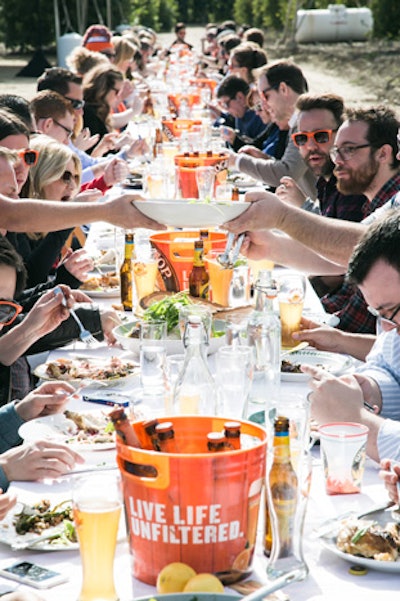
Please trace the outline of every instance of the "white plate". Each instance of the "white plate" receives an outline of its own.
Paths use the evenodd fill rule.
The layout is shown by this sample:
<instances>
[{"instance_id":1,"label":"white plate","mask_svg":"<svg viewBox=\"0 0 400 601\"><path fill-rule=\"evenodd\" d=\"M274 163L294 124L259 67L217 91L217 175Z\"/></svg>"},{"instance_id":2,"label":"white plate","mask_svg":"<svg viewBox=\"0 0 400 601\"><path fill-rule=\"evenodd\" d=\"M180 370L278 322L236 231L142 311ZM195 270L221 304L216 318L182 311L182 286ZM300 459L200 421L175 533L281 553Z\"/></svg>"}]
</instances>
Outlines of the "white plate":
<instances>
[{"instance_id":1,"label":"white plate","mask_svg":"<svg viewBox=\"0 0 400 601\"><path fill-rule=\"evenodd\" d=\"M127 336L127 334L137 325L138 320L126 323L125 323L114 328L113 331L114 336L124 349L130 351L136 355L139 355L140 351L140 340L141 339ZM178 338L170 338L164 341L167 355L178 354L184 353L184 348L182 340ZM208 354L212 354L216 352L220 346L226 345L225 335L217 337L212 337L208 349ZM217 331L221 330L225 330L225 321L216 319L214 319L214 327Z\"/></svg>"},{"instance_id":2,"label":"white plate","mask_svg":"<svg viewBox=\"0 0 400 601\"><path fill-rule=\"evenodd\" d=\"M10 546L17 543L24 543L31 539L33 544L35 539L41 535L35 535L35 533L29 532L24 535L17 533L13 524L16 514L20 513L22 509L22 503L18 502L16 506L12 509L0 523L0 542ZM30 545L27 549L31 549L37 551L58 551L75 550L79 549L79 544L71 542L63 544L56 539L52 544L48 541L44 541L39 543ZM55 533L59 530L58 526L44 530L43 534L48 533L49 535L53 532ZM57 502L52 503L52 507L57 506Z\"/></svg>"},{"instance_id":3,"label":"white plate","mask_svg":"<svg viewBox=\"0 0 400 601\"><path fill-rule=\"evenodd\" d=\"M92 298L120 298L120 287L112 287L110 288L102 288L91 290L86 290L81 288L82 292L84 292L88 296Z\"/></svg>"},{"instance_id":4,"label":"white plate","mask_svg":"<svg viewBox=\"0 0 400 601\"><path fill-rule=\"evenodd\" d=\"M241 201L221 202L213 201L209 203L200 202L195 200L184 199L175 201L169 200L155 200L133 201L133 204L145 215L161 223L169 226L193 228L218 226L238 216L248 208L249 204Z\"/></svg>"},{"instance_id":5,"label":"white plate","mask_svg":"<svg viewBox=\"0 0 400 601\"><path fill-rule=\"evenodd\" d=\"M396 573L400 573L400 559L394 562L386 561L381 561L357 556L345 553L339 550L336 545L336 541L335 536L331 538L321 538L321 542L322 546L347 562L355 565L359 565L369 569L385 572Z\"/></svg>"},{"instance_id":6,"label":"white plate","mask_svg":"<svg viewBox=\"0 0 400 601\"><path fill-rule=\"evenodd\" d=\"M90 438L84 441L78 441L74 439L74 434L77 430L75 423L69 419L62 413L42 417L28 421L21 425L18 432L20 436L24 441L31 442L35 442L39 440L48 440L67 444L73 449L79 452L86 451L101 451L110 450L115 448L115 442L90 442ZM96 420L100 419L105 422L107 421L106 412L98 411L92 411L88 412L79 412L88 416L93 416Z\"/></svg>"},{"instance_id":7,"label":"white plate","mask_svg":"<svg viewBox=\"0 0 400 601\"><path fill-rule=\"evenodd\" d=\"M79 385L84 382L86 383L93 382L93 384L98 384L102 386L114 386L126 381L138 373L138 366L136 366L135 361L131 361L127 362L134 365L132 372L122 376L106 378L76 378L68 377L56 379L47 374L47 363L39 364L34 370L35 375L42 380L47 381L65 381L73 385ZM89 358L90 357L84 359L84 361L99 367L109 364L109 360L97 357ZM57 357L48 363L53 363L64 359L68 361L72 360L75 361L79 361L78 359L70 358L66 352L65 357Z\"/></svg>"},{"instance_id":8,"label":"white plate","mask_svg":"<svg viewBox=\"0 0 400 601\"><path fill-rule=\"evenodd\" d=\"M351 367L353 364L351 357L334 353L321 351L310 349L306 349L301 351L292 353L282 358L289 361L294 364L302 364L316 366L320 366L333 375L339 375ZM310 378L306 373L295 373L281 372L281 380L295 382L306 381Z\"/></svg>"}]
</instances>

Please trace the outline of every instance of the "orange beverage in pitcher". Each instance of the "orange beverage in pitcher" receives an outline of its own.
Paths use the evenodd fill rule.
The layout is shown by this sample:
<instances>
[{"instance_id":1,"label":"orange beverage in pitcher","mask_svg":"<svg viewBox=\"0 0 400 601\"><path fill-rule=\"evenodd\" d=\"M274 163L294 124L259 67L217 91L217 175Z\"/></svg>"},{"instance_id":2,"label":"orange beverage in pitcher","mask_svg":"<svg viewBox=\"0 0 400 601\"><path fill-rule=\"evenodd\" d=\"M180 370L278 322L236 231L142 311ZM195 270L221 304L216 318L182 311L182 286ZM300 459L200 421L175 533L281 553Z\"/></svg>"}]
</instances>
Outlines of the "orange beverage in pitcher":
<instances>
[{"instance_id":1,"label":"orange beverage in pitcher","mask_svg":"<svg viewBox=\"0 0 400 601\"><path fill-rule=\"evenodd\" d=\"M211 253L206 256L206 262L210 280L211 293L212 297L212 302L224 306L229 306L229 297L230 289L233 273L233 268L225 268L219 263L217 257L219 253Z\"/></svg>"}]
</instances>

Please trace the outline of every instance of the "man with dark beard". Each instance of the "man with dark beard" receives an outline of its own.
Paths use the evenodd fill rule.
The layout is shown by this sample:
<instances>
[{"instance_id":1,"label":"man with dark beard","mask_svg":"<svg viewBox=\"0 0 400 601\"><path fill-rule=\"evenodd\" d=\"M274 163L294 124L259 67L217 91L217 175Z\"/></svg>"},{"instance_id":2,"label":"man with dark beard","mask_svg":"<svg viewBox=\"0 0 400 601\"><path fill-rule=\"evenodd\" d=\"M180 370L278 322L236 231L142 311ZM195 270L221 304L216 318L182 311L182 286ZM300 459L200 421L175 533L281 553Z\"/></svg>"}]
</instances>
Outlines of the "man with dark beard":
<instances>
[{"instance_id":1,"label":"man with dark beard","mask_svg":"<svg viewBox=\"0 0 400 601\"><path fill-rule=\"evenodd\" d=\"M368 199L362 194L343 194L337 190L336 178L333 172L335 166L330 157L330 152L333 146L336 133L343 121L344 103L342 98L334 94L313 95L305 94L299 97L295 107L299 110L298 119L298 131L292 134L293 141L306 164L317 178L316 185L318 196L316 202L306 196L296 182L291 177L283 177L275 193L284 201L325 216L352 221L361 221L364 216L363 208ZM340 288L343 283L344 276L317 276L310 279L314 288L320 297Z\"/></svg>"},{"instance_id":2,"label":"man with dark beard","mask_svg":"<svg viewBox=\"0 0 400 601\"><path fill-rule=\"evenodd\" d=\"M249 257L255 259L267 257L280 263L316 274L342 274L352 251L364 231L364 225L341 220L331 219L312 214L282 202L273 194L255 192L251 200L255 201L250 208L239 217L225 226L235 233L275 228L283 231L295 240L269 232L250 234L246 248ZM399 123L393 111L385 107L347 110L346 120L338 130L334 146L331 150L331 157L335 164L334 173L337 179L338 190L344 194L364 194L368 200L364 207L366 217L390 200L400 188L399 160L397 156L397 134ZM324 305L328 312L337 314L340 319L339 328L350 332L369 333L374 332L374 323L370 318L361 294L352 287L345 290ZM326 257L329 261L323 261L319 255ZM316 269L315 262L320 263Z\"/></svg>"}]
</instances>

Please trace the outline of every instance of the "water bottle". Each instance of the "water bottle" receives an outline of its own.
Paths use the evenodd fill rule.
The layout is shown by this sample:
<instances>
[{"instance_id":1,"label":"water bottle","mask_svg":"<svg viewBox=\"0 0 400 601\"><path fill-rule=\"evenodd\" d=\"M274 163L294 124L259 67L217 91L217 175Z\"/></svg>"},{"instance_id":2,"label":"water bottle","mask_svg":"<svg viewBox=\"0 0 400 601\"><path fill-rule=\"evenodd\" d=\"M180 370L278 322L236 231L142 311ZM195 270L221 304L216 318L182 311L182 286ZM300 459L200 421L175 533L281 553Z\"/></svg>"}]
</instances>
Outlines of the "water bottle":
<instances>
[{"instance_id":1,"label":"water bottle","mask_svg":"<svg viewBox=\"0 0 400 601\"><path fill-rule=\"evenodd\" d=\"M179 415L186 414L216 415L217 411L217 404L216 385L208 366L206 355L206 347L208 343L208 337L203 325L201 318L197 315L189 315L185 328L183 339L185 350L185 358L181 373L178 376L175 386L173 396L173 403L174 413Z\"/></svg>"},{"instance_id":2,"label":"water bottle","mask_svg":"<svg viewBox=\"0 0 400 601\"><path fill-rule=\"evenodd\" d=\"M275 314L273 305L277 292L272 279L272 272L265 270L261 270L257 281L255 285L256 297L255 309L249 317L247 329L248 344L254 348L254 372L253 385L250 394L250 403L260 405L260 409L265 409L267 426L272 423L276 407L279 400L280 378L281 329L280 318Z\"/></svg>"}]
</instances>

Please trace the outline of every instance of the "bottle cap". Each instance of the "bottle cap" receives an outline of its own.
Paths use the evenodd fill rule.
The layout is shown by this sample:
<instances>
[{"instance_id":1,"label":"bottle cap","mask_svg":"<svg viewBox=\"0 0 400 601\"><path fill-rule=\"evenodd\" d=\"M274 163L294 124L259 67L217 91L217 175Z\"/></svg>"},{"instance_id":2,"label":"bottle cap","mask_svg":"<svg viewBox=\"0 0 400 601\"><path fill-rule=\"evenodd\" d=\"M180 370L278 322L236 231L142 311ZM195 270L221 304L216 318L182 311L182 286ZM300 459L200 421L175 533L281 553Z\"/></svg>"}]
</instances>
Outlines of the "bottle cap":
<instances>
[{"instance_id":1,"label":"bottle cap","mask_svg":"<svg viewBox=\"0 0 400 601\"><path fill-rule=\"evenodd\" d=\"M353 575L360 576L366 575L368 571L364 566L358 565L354 565L349 568L348 572Z\"/></svg>"}]
</instances>

